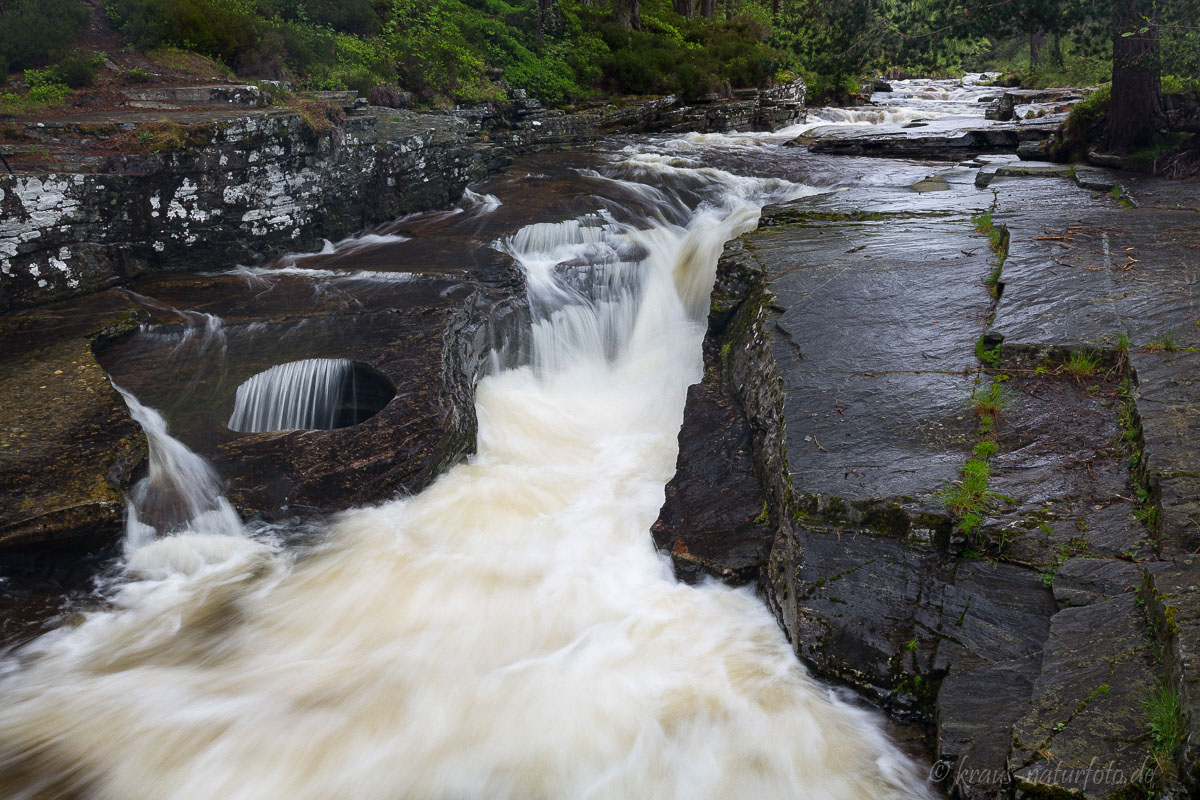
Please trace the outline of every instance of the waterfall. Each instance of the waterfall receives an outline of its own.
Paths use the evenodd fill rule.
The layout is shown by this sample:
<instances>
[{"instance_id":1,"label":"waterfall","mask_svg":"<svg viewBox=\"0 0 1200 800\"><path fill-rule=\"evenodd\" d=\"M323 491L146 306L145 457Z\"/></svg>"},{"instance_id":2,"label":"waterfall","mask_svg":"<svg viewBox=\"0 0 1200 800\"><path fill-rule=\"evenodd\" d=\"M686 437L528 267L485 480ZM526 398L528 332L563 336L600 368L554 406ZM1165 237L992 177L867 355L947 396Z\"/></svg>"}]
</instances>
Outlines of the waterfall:
<instances>
[{"instance_id":1,"label":"waterfall","mask_svg":"<svg viewBox=\"0 0 1200 800\"><path fill-rule=\"evenodd\" d=\"M611 798L887 800L928 796L923 780L870 716L809 677L767 609L751 590L680 584L648 535L674 468L687 387L699 379L707 300L724 240L754 227L760 206L815 192L812 187L617 153L605 185L667 198L660 214L636 222L595 215L528 226L499 240L524 268L534 317L533 363L488 375L477 385L478 452L417 495L341 514L318 549L298 559L240 538L181 533L139 550L139 566L110 607L24 649L21 666L0 672L0 795L109 800L293 800L431 798ZM340 362L314 361L266 371L248 383L229 426L308 423L328 410ZM191 466L163 467L181 478Z\"/></svg>"},{"instance_id":2,"label":"waterfall","mask_svg":"<svg viewBox=\"0 0 1200 800\"><path fill-rule=\"evenodd\" d=\"M184 531L215 533L221 535L239 535L243 527L240 518L224 496L219 479L209 463L168 434L166 421L157 411L142 404L130 393L114 384L114 388L122 395L133 419L141 426L147 438L149 461L148 474L135 485L128 500L125 551L129 555L154 540L156 534L175 534Z\"/></svg>"},{"instance_id":3,"label":"waterfall","mask_svg":"<svg viewBox=\"0 0 1200 800\"><path fill-rule=\"evenodd\" d=\"M237 389L234 409L227 425L233 431L256 433L290 429L333 429L340 426L339 421L344 404L354 405L355 398L345 396L348 390L353 393L352 362L346 359L308 359L275 366L250 378Z\"/></svg>"}]
</instances>

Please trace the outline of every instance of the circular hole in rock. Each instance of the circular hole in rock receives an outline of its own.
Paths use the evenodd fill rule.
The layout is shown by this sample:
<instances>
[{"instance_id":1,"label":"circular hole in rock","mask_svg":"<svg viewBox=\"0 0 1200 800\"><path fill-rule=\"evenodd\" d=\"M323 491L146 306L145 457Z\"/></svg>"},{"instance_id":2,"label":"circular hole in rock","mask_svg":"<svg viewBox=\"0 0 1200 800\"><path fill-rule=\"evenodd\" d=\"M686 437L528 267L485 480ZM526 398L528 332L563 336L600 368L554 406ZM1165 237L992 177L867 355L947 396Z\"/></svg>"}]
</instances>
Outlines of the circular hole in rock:
<instances>
[{"instance_id":1,"label":"circular hole in rock","mask_svg":"<svg viewBox=\"0 0 1200 800\"><path fill-rule=\"evenodd\" d=\"M385 407L396 394L394 386L385 375L368 365L347 359L308 359L277 365L255 375L237 387L234 411L228 423L230 429L238 432L255 433L293 429L329 430L351 426L367 420Z\"/></svg>"}]
</instances>

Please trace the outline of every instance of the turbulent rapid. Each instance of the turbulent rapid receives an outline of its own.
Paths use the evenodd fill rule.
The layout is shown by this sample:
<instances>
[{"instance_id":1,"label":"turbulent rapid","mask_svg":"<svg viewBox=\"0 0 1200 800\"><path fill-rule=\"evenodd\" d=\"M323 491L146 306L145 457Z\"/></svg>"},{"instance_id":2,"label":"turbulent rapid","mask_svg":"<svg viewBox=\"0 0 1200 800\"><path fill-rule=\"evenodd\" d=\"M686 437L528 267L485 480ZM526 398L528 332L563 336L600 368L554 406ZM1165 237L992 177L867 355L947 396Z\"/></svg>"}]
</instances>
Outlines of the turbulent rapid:
<instances>
[{"instance_id":1,"label":"turbulent rapid","mask_svg":"<svg viewBox=\"0 0 1200 800\"><path fill-rule=\"evenodd\" d=\"M32 643L6 660L0 684L0 793L7 797L78 797L108 800L339 798L905 798L926 796L925 783L867 712L849 706L807 675L770 614L751 591L679 584L648 536L674 469L686 389L701 377L700 345L716 262L724 241L754 226L761 205L815 193L801 182L743 176L704 165L665 144L650 153L626 147L596 171L596 185L611 184L655 211L644 217L610 211L529 225L495 242L525 269L533 321L530 359L521 367L495 370L477 385L478 453L416 496L341 514L318 546L300 553L249 529L230 530L223 499L196 499L197 518L153 535L144 521L132 529L121 576L110 590L107 607Z\"/></svg>"}]
</instances>

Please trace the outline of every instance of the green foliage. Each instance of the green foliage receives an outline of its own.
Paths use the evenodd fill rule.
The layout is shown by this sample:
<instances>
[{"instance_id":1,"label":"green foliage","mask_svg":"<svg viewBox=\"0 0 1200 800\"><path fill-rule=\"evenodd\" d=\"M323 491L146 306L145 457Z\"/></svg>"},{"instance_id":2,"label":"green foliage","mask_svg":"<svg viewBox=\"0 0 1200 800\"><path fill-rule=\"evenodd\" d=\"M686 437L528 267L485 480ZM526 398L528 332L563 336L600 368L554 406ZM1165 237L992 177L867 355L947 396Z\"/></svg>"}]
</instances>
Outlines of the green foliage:
<instances>
[{"instance_id":1,"label":"green foliage","mask_svg":"<svg viewBox=\"0 0 1200 800\"><path fill-rule=\"evenodd\" d=\"M70 88L62 82L62 76L54 69L35 70L27 69L24 74L27 89L26 93L7 92L0 95L0 110L11 113L25 113L64 104L71 94Z\"/></svg>"},{"instance_id":2,"label":"green foliage","mask_svg":"<svg viewBox=\"0 0 1200 800\"><path fill-rule=\"evenodd\" d=\"M1158 336L1142 348L1147 352L1174 352L1178 350L1178 343L1176 335L1174 331L1168 331Z\"/></svg>"},{"instance_id":3,"label":"green foliage","mask_svg":"<svg viewBox=\"0 0 1200 800\"><path fill-rule=\"evenodd\" d=\"M1163 94L1192 93L1200 93L1200 75L1193 75L1187 76L1168 74L1161 77L1161 90Z\"/></svg>"},{"instance_id":4,"label":"green foliage","mask_svg":"<svg viewBox=\"0 0 1200 800\"><path fill-rule=\"evenodd\" d=\"M1187 733L1182 705L1175 689L1171 686L1163 684L1152 691L1146 698L1143 703L1151 739L1152 752L1170 757Z\"/></svg>"},{"instance_id":5,"label":"green foliage","mask_svg":"<svg viewBox=\"0 0 1200 800\"><path fill-rule=\"evenodd\" d=\"M983 509L989 496L988 488L989 468L986 462L980 459L970 459L964 466L961 479L944 488L938 498L945 508L952 513L961 517Z\"/></svg>"},{"instance_id":6,"label":"green foliage","mask_svg":"<svg viewBox=\"0 0 1200 800\"><path fill-rule=\"evenodd\" d=\"M999 344L992 348L987 347L982 336L976 342L975 350L977 358L985 365L993 367L999 366L1001 359L1001 345Z\"/></svg>"},{"instance_id":7,"label":"green foliage","mask_svg":"<svg viewBox=\"0 0 1200 800\"><path fill-rule=\"evenodd\" d=\"M449 90L458 100L477 101L499 98L495 90L490 88L486 79L484 62L470 47L452 12L452 6L461 5L450 0L393 0L393 16L388 29L388 45L396 60L405 85L426 100L437 99Z\"/></svg>"},{"instance_id":8,"label":"green foliage","mask_svg":"<svg viewBox=\"0 0 1200 800\"><path fill-rule=\"evenodd\" d=\"M1072 107L1066 122L1066 132L1068 137L1075 139L1089 137L1092 133L1102 122L1107 113L1110 100L1111 90L1111 85L1105 85L1100 87L1086 98Z\"/></svg>"},{"instance_id":9,"label":"green foliage","mask_svg":"<svg viewBox=\"0 0 1200 800\"><path fill-rule=\"evenodd\" d=\"M10 69L31 68L41 66L66 53L82 31L88 20L88 12L82 0L17 0L13 2L0 2L0 65L5 76Z\"/></svg>"},{"instance_id":10,"label":"green foliage","mask_svg":"<svg viewBox=\"0 0 1200 800\"><path fill-rule=\"evenodd\" d=\"M1010 406L1012 402L1011 394L999 381L993 380L987 389L982 391L977 389L973 398L972 408L978 417L995 417Z\"/></svg>"},{"instance_id":11,"label":"green foliage","mask_svg":"<svg viewBox=\"0 0 1200 800\"><path fill-rule=\"evenodd\" d=\"M973 450L975 456L980 459L985 460L989 459L998 452L998 446L995 442L988 440L983 440L976 445Z\"/></svg>"},{"instance_id":12,"label":"green foliage","mask_svg":"<svg viewBox=\"0 0 1200 800\"><path fill-rule=\"evenodd\" d=\"M664 3L661 11L651 11L655 5L643 4L643 30L628 30L608 19L606 12L581 7L580 19L595 27L610 55L601 61L601 86L612 91L629 94L655 94L678 93L688 100L711 93L727 94L731 88L766 86L783 65L777 54L761 40L767 35L764 27L750 14L726 20L686 19L677 15Z\"/></svg>"},{"instance_id":13,"label":"green foliage","mask_svg":"<svg viewBox=\"0 0 1200 800\"><path fill-rule=\"evenodd\" d=\"M1063 367L1066 372L1076 377L1089 377L1099 372L1101 361L1100 354L1093 350L1077 350L1070 353Z\"/></svg>"},{"instance_id":14,"label":"green foliage","mask_svg":"<svg viewBox=\"0 0 1200 800\"><path fill-rule=\"evenodd\" d=\"M140 67L136 67L123 71L120 75L121 80L128 83L140 83L149 81L152 77L145 70Z\"/></svg>"},{"instance_id":15,"label":"green foliage","mask_svg":"<svg viewBox=\"0 0 1200 800\"><path fill-rule=\"evenodd\" d=\"M122 33L136 45L146 49L165 45L174 46L233 63L239 55L252 49L261 39L261 23L251 0L107 0L106 9Z\"/></svg>"},{"instance_id":16,"label":"green foliage","mask_svg":"<svg viewBox=\"0 0 1200 800\"><path fill-rule=\"evenodd\" d=\"M566 0L558 5L559 18L552 30L539 30L538 0L208 0L108 0L109 13L126 36L142 47L176 47L215 58L251 76L293 79L310 88L367 91L383 82L398 84L429 105L505 101L503 82L555 106L594 96L600 90L630 94L678 94L687 99L715 92L726 94L733 88L766 86L785 70L779 54L766 43L769 16L762 6L748 3L715 19L685 18L676 14L670 0L648 0L642 4L641 27L632 31L615 21L611 6Z\"/></svg>"},{"instance_id":17,"label":"green foliage","mask_svg":"<svg viewBox=\"0 0 1200 800\"><path fill-rule=\"evenodd\" d=\"M990 233L993 229L993 223L992 212L989 210L972 216L971 220L976 231L980 233Z\"/></svg>"},{"instance_id":18,"label":"green foliage","mask_svg":"<svg viewBox=\"0 0 1200 800\"><path fill-rule=\"evenodd\" d=\"M99 71L103 66L106 57L101 53L92 53L76 51L65 56L55 65L54 70L57 74L61 82L72 88L77 88L92 85Z\"/></svg>"}]
</instances>

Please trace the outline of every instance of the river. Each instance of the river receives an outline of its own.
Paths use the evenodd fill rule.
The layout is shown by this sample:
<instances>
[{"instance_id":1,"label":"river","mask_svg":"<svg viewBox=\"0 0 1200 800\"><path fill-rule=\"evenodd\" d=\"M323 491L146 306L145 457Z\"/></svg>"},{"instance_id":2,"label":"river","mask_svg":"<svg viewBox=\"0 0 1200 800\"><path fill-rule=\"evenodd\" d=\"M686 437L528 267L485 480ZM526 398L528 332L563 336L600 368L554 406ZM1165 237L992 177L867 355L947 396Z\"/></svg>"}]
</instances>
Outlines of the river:
<instances>
[{"instance_id":1,"label":"river","mask_svg":"<svg viewBox=\"0 0 1200 800\"><path fill-rule=\"evenodd\" d=\"M478 452L418 495L345 512L301 538L279 526L243 525L221 495L221 481L201 458L169 431L186 427L187 402L140 392L127 401L152 441L151 473L133 496L123 558L93 611L8 655L0 679L0 794L10 798L74 797L113 800L316 798L907 798L931 796L922 770L889 741L878 718L807 675L770 613L750 589L680 584L648 535L674 468L686 389L701 377L700 347L715 267L725 241L755 227L761 206L842 188L836 164L784 143L822 121L863 124L932 115L921 109L875 120L832 113L780 134L710 135L609 140L591 152L523 158L468 198L461 210L403 220L404 236L386 231L243 273L248 293L284 273L355 296L393 291L412 258L464 239L511 254L525 272L533 321L527 357L516 368L497 365L477 385ZM218 364L238 332L224 331L219 318L198 315L188 353ZM359 251L352 273L338 267L348 250ZM177 506L165 517L154 498L167 494Z\"/></svg>"}]
</instances>

